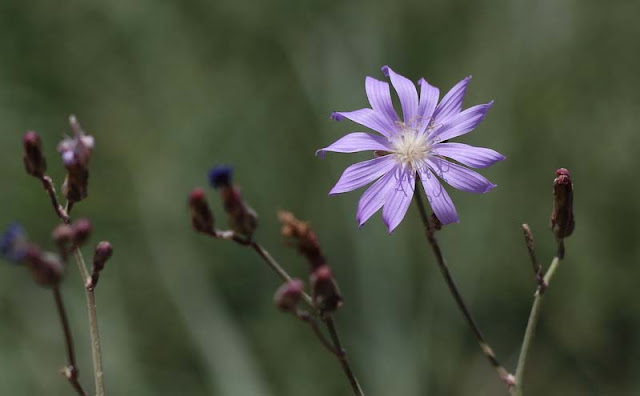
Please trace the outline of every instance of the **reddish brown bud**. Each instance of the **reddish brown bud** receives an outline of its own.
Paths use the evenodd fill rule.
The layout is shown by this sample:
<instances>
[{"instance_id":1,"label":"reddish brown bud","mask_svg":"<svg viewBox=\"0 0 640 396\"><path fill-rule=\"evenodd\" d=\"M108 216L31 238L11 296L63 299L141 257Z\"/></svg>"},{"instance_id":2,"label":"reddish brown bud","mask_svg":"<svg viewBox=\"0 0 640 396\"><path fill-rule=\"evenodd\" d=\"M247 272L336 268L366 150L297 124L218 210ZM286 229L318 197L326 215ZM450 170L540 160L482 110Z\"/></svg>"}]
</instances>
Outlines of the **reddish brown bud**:
<instances>
[{"instance_id":1,"label":"reddish brown bud","mask_svg":"<svg viewBox=\"0 0 640 396\"><path fill-rule=\"evenodd\" d=\"M52 238L58 247L58 248L64 260L67 256L72 246L73 241L74 237L74 232L71 226L66 224L62 224L55 227L52 233Z\"/></svg>"},{"instance_id":2,"label":"reddish brown bud","mask_svg":"<svg viewBox=\"0 0 640 396\"><path fill-rule=\"evenodd\" d=\"M42 251L37 245L30 245L26 252L25 263L31 271L36 282L45 287L51 287L59 284L64 274L64 266L61 260L54 254Z\"/></svg>"},{"instance_id":3,"label":"reddish brown bud","mask_svg":"<svg viewBox=\"0 0 640 396\"><path fill-rule=\"evenodd\" d=\"M47 168L46 160L42 152L42 145L40 135L33 131L28 131L23 138L23 146L24 150L23 155L23 160L26 171L29 175L39 178L43 177Z\"/></svg>"},{"instance_id":4,"label":"reddish brown bud","mask_svg":"<svg viewBox=\"0 0 640 396\"><path fill-rule=\"evenodd\" d=\"M111 244L106 241L102 241L97 245L94 253L93 262L93 268L91 276L86 285L87 289L92 290L95 288L99 280L100 272L104 269L106 261L109 260L113 253L113 249Z\"/></svg>"},{"instance_id":5,"label":"reddish brown bud","mask_svg":"<svg viewBox=\"0 0 640 396\"><path fill-rule=\"evenodd\" d=\"M274 302L281 310L289 312L294 311L298 303L302 298L304 286L303 282L299 279L292 279L291 281L286 283L279 287L274 296Z\"/></svg>"},{"instance_id":6,"label":"reddish brown bud","mask_svg":"<svg viewBox=\"0 0 640 396\"><path fill-rule=\"evenodd\" d=\"M292 239L295 243L299 253L306 257L310 264L312 271L327 263L325 259L316 234L309 224L296 219L292 213L285 211L280 211L277 216L282 224L281 234L286 238Z\"/></svg>"},{"instance_id":7,"label":"reddish brown bud","mask_svg":"<svg viewBox=\"0 0 640 396\"><path fill-rule=\"evenodd\" d=\"M214 232L214 217L207 201L204 190L200 188L196 188L189 194L189 207L191 214L191 220L193 228L197 231L202 233L211 234Z\"/></svg>"},{"instance_id":8,"label":"reddish brown bud","mask_svg":"<svg viewBox=\"0 0 640 396\"><path fill-rule=\"evenodd\" d=\"M322 312L333 312L342 306L343 299L330 269L326 264L316 269L311 276L312 298L315 306Z\"/></svg>"},{"instance_id":9,"label":"reddish brown bud","mask_svg":"<svg viewBox=\"0 0 640 396\"><path fill-rule=\"evenodd\" d=\"M75 221L72 225L73 237L73 241L75 246L80 246L84 244L88 240L90 235L92 231L92 226L90 221L86 218L82 218Z\"/></svg>"},{"instance_id":10,"label":"reddish brown bud","mask_svg":"<svg viewBox=\"0 0 640 396\"><path fill-rule=\"evenodd\" d=\"M554 205L551 217L551 227L554 234L558 239L562 239L571 235L575 227L573 208L573 185L569 171L565 168L561 168L556 171L556 177L553 183L553 189Z\"/></svg>"},{"instance_id":11,"label":"reddish brown bud","mask_svg":"<svg viewBox=\"0 0 640 396\"><path fill-rule=\"evenodd\" d=\"M256 212L250 207L244 201L240 192L235 186L223 186L219 187L224 208L227 215L228 222L231 229L236 232L249 238L252 236L258 225L257 216Z\"/></svg>"}]
</instances>

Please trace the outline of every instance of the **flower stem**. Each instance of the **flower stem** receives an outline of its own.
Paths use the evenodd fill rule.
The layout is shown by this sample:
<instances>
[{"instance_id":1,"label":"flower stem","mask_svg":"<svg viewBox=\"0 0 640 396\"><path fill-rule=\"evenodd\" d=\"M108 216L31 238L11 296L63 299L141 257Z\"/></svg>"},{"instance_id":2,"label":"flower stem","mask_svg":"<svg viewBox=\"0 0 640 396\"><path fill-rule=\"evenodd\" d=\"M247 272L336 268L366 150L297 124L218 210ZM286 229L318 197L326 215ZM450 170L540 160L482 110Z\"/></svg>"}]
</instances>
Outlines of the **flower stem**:
<instances>
[{"instance_id":1,"label":"flower stem","mask_svg":"<svg viewBox=\"0 0 640 396\"><path fill-rule=\"evenodd\" d=\"M90 275L87 268L82 254L79 248L75 248L73 252L74 257L77 264L83 280L85 283L85 294L89 318L91 343L95 382L96 392L96 396L104 396L104 388L101 349L94 291L87 287L86 284L90 279Z\"/></svg>"},{"instance_id":2,"label":"flower stem","mask_svg":"<svg viewBox=\"0 0 640 396\"><path fill-rule=\"evenodd\" d=\"M348 379L350 383L355 396L365 396L350 366L349 362L347 358L346 352L343 348L332 317L328 315L324 320L324 321L329 331L334 347L338 353L337 356L342 366L344 372Z\"/></svg>"},{"instance_id":3,"label":"flower stem","mask_svg":"<svg viewBox=\"0 0 640 396\"><path fill-rule=\"evenodd\" d=\"M516 378L516 386L512 395L518 396L522 396L523 392L523 380L525 368L529 350L533 340L537 324L539 317L542 299L545 293L546 288L539 285L534 297L534 301L532 307L527 325L518 362L515 378ZM553 276L561 261L559 250L559 254L555 256L551 264L544 277L544 285L548 286Z\"/></svg>"},{"instance_id":4,"label":"flower stem","mask_svg":"<svg viewBox=\"0 0 640 396\"><path fill-rule=\"evenodd\" d=\"M70 383L78 395L86 396L86 394L79 382L79 375L75 359L74 345L71 331L60 291L58 286L54 286L53 289L54 299L63 329L68 364L64 369L63 373Z\"/></svg>"},{"instance_id":5,"label":"flower stem","mask_svg":"<svg viewBox=\"0 0 640 396\"><path fill-rule=\"evenodd\" d=\"M416 204L419 210L420 216L425 229L425 234L438 263L439 268L450 291L458 307L464 316L476 339L480 347L492 366L494 367L502 381L510 388L514 385L514 378L499 362L492 349L488 344L478 326L474 320L455 283L446 264L441 250L429 221L425 207L422 201L421 195L417 190L414 195Z\"/></svg>"}]
</instances>

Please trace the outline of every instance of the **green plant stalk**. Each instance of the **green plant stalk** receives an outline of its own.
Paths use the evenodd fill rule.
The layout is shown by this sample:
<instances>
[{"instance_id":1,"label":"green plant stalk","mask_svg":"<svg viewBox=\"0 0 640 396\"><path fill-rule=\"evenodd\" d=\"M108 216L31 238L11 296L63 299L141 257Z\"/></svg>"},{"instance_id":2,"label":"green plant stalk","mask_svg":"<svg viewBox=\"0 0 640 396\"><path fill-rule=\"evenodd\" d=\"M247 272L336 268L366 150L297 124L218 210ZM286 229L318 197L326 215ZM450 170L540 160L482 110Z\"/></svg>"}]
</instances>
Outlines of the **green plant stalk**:
<instances>
[{"instance_id":1,"label":"green plant stalk","mask_svg":"<svg viewBox=\"0 0 640 396\"><path fill-rule=\"evenodd\" d=\"M535 294L534 300L527 325L524 337L516 371L515 378L516 385L512 393L515 396L523 396L523 380L525 368L529 350L534 338L536 327L540 313L541 304L544 294L544 289L539 287ZM561 261L560 256L555 256L547 272L544 277L544 284L549 285L549 284L557 269Z\"/></svg>"},{"instance_id":2,"label":"green plant stalk","mask_svg":"<svg viewBox=\"0 0 640 396\"><path fill-rule=\"evenodd\" d=\"M89 318L90 330L91 346L93 362L95 382L96 392L96 396L104 396L104 388L102 362L100 339L99 334L98 323L94 291L87 288L85 283L85 294ZM90 279L90 275L87 268L82 254L79 248L76 247L73 252L74 257L77 264L83 280L83 283Z\"/></svg>"}]
</instances>

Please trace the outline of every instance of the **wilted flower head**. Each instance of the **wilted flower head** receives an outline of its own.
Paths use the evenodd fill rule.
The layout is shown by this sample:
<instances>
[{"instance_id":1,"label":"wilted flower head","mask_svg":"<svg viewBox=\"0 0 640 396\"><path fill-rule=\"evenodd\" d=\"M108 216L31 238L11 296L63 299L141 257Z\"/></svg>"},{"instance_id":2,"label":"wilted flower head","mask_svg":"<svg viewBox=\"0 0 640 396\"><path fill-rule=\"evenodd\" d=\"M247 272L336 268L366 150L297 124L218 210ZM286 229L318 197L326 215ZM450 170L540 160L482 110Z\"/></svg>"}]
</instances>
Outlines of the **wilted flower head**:
<instances>
[{"instance_id":1,"label":"wilted flower head","mask_svg":"<svg viewBox=\"0 0 640 396\"><path fill-rule=\"evenodd\" d=\"M506 158L494 150L466 145L461 143L448 143L450 139L463 135L473 130L483 119L493 102L474 106L462 111L462 103L470 77L465 78L457 84L439 101L439 89L432 86L423 79L419 79L420 95L411 81L385 66L381 69L390 80L399 97L405 121L399 118L393 106L388 83L369 77L365 78L365 88L371 107L349 112L334 112L331 118L339 121L347 118L379 133L380 135L354 131L327 147L317 151L320 156L327 151L347 153L373 150L377 158L352 165L346 169L329 194L336 194L351 191L375 181L363 194L358 204L357 219L361 227L375 212L382 208L382 216L390 232L394 230L404 217L412 199L417 175L422 184L434 213L442 224L459 222L454 204L438 178L459 190L475 193L485 193L497 186L467 167L484 168ZM451 162L443 157L447 157L457 162Z\"/></svg>"},{"instance_id":2,"label":"wilted flower head","mask_svg":"<svg viewBox=\"0 0 640 396\"><path fill-rule=\"evenodd\" d=\"M88 185L89 173L88 166L95 142L93 137L85 134L75 116L71 115L69 118L71 128L74 136L65 138L58 146L58 151L67 170L67 174L62 189L63 193L68 200L73 203L78 202L86 198L88 194Z\"/></svg>"}]
</instances>

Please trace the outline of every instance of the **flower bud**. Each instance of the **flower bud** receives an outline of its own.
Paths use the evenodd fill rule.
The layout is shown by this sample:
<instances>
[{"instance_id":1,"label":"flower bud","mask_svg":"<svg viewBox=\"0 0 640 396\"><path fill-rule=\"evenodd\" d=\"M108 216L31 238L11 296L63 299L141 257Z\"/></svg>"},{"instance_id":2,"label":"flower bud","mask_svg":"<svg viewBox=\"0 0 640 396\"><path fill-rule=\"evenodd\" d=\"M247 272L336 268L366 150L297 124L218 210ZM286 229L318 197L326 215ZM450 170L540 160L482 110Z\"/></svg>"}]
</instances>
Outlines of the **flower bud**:
<instances>
[{"instance_id":1,"label":"flower bud","mask_svg":"<svg viewBox=\"0 0 640 396\"><path fill-rule=\"evenodd\" d=\"M280 211L277 216L282 224L281 234L286 238L293 240L300 254L304 256L309 261L312 271L327 263L325 259L316 234L309 224L296 219L292 213L285 211Z\"/></svg>"},{"instance_id":2,"label":"flower bud","mask_svg":"<svg viewBox=\"0 0 640 396\"><path fill-rule=\"evenodd\" d=\"M48 287L57 286L63 278L64 272L64 265L57 255L47 252L42 251L37 245L30 245L25 256L25 263L31 271L36 282L43 286Z\"/></svg>"},{"instance_id":3,"label":"flower bud","mask_svg":"<svg viewBox=\"0 0 640 396\"><path fill-rule=\"evenodd\" d=\"M214 234L214 217L205 196L204 190L200 188L196 188L189 194L189 206L191 214L191 221L194 229L199 232L207 234Z\"/></svg>"},{"instance_id":4,"label":"flower bud","mask_svg":"<svg viewBox=\"0 0 640 396\"><path fill-rule=\"evenodd\" d=\"M556 238L560 240L571 235L575 227L573 208L573 185L569 171L565 168L561 168L556 171L556 177L553 183L553 189L554 205L551 217L551 228Z\"/></svg>"},{"instance_id":5,"label":"flower bud","mask_svg":"<svg viewBox=\"0 0 640 396\"><path fill-rule=\"evenodd\" d=\"M73 242L76 247L83 245L89 238L92 231L92 226L90 221L86 218L82 218L77 220L71 225L73 234Z\"/></svg>"},{"instance_id":6,"label":"flower bud","mask_svg":"<svg viewBox=\"0 0 640 396\"><path fill-rule=\"evenodd\" d=\"M322 313L333 312L342 306L343 299L330 269L326 264L318 268L312 273L311 278L312 297L314 304Z\"/></svg>"},{"instance_id":7,"label":"flower bud","mask_svg":"<svg viewBox=\"0 0 640 396\"><path fill-rule=\"evenodd\" d=\"M28 131L23 138L23 160L26 171L29 175L39 178L43 177L47 168L46 160L42 152L42 145L40 135L33 131Z\"/></svg>"},{"instance_id":8,"label":"flower bud","mask_svg":"<svg viewBox=\"0 0 640 396\"><path fill-rule=\"evenodd\" d=\"M106 263L111 257L113 253L113 249L111 244L106 241L102 241L97 245L94 253L93 262L93 267L91 276L86 285L87 289L92 290L96 287L99 279L100 273L104 268Z\"/></svg>"},{"instance_id":9,"label":"flower bud","mask_svg":"<svg viewBox=\"0 0 640 396\"><path fill-rule=\"evenodd\" d=\"M26 255L28 244L26 235L21 225L15 223L10 226L0 238L0 255L7 260L13 263L18 264L22 263Z\"/></svg>"},{"instance_id":10,"label":"flower bud","mask_svg":"<svg viewBox=\"0 0 640 396\"><path fill-rule=\"evenodd\" d=\"M216 166L209 173L209 181L214 188L219 189L230 228L237 233L245 236L251 238L258 225L256 212L250 207L246 203L243 199L240 192L236 187L232 185L232 168L228 166Z\"/></svg>"},{"instance_id":11,"label":"flower bud","mask_svg":"<svg viewBox=\"0 0 640 396\"><path fill-rule=\"evenodd\" d=\"M304 286L303 282L299 279L293 279L279 287L274 296L274 302L281 310L285 311L290 312L294 311L298 303L302 298Z\"/></svg>"},{"instance_id":12,"label":"flower bud","mask_svg":"<svg viewBox=\"0 0 640 396\"><path fill-rule=\"evenodd\" d=\"M70 116L70 124L75 136L66 138L58 145L58 151L67 170L67 174L62 187L62 191L66 198L71 202L78 202L86 198L88 194L88 183L89 175L88 166L95 142L93 137L85 134L75 116Z\"/></svg>"},{"instance_id":13,"label":"flower bud","mask_svg":"<svg viewBox=\"0 0 640 396\"><path fill-rule=\"evenodd\" d=\"M65 260L71 249L73 244L74 236L74 232L71 226L67 224L60 224L53 230L52 234L52 238L58 247L60 253Z\"/></svg>"}]
</instances>

